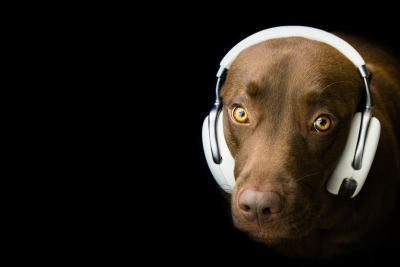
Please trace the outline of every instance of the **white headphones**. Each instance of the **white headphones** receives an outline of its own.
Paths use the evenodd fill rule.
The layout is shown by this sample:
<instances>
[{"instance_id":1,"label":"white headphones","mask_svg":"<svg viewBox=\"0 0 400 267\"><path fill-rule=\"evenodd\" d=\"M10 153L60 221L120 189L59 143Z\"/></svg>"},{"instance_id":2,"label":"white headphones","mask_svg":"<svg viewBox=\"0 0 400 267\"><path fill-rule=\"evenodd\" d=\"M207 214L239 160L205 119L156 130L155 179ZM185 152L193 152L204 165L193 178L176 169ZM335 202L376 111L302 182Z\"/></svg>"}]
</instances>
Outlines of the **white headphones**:
<instances>
[{"instance_id":1,"label":"white headphones","mask_svg":"<svg viewBox=\"0 0 400 267\"><path fill-rule=\"evenodd\" d=\"M220 113L222 107L222 103L219 93L224 79L231 64L241 51L250 46L269 39L298 36L326 43L336 48L350 60L356 66L365 85L366 91L366 101L364 111L354 113L346 146L336 167L332 175L326 184L327 190L333 194L340 194L352 197L356 196L361 189L366 179L374 158L380 135L380 124L379 120L372 116L373 108L373 103L368 78L370 74L363 59L355 49L345 41L330 33L315 28L300 26L282 26L268 29L258 32L248 37L237 44L225 55L220 64L220 68L217 74L218 79L216 89L216 100L214 106L204 121L202 131L203 148L208 165L217 183L228 193L232 193L235 184L234 171L234 160L227 146L223 132L222 113Z\"/></svg>"}]
</instances>

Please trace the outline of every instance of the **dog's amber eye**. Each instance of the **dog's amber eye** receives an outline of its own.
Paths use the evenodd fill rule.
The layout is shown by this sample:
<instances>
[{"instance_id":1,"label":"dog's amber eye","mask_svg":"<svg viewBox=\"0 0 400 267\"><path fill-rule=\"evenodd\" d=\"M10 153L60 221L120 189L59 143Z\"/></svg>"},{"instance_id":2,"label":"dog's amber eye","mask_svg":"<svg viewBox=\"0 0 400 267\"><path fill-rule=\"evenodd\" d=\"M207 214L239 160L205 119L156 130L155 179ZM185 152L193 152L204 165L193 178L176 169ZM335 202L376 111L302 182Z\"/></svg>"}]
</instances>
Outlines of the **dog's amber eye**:
<instances>
[{"instance_id":1,"label":"dog's amber eye","mask_svg":"<svg viewBox=\"0 0 400 267\"><path fill-rule=\"evenodd\" d=\"M315 121L314 122L314 129L317 131L324 131L328 130L331 124L331 121L329 117L325 116L321 116Z\"/></svg>"},{"instance_id":2,"label":"dog's amber eye","mask_svg":"<svg viewBox=\"0 0 400 267\"><path fill-rule=\"evenodd\" d=\"M246 122L248 118L248 114L247 113L242 107L236 107L233 111L233 116L235 120L242 123Z\"/></svg>"}]
</instances>

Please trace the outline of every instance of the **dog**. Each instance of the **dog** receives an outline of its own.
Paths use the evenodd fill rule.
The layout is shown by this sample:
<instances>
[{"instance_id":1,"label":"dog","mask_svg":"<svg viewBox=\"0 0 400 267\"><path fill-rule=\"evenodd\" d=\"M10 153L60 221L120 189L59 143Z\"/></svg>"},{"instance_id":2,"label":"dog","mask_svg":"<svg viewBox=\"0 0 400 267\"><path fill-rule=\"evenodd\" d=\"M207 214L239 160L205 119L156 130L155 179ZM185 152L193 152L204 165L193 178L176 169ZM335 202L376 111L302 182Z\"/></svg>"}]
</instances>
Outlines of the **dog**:
<instances>
[{"instance_id":1,"label":"dog","mask_svg":"<svg viewBox=\"0 0 400 267\"><path fill-rule=\"evenodd\" d=\"M372 251L387 243L395 243L399 240L400 174L400 62L384 49L359 37L342 32L332 32L356 49L365 61L371 74L369 80L374 102L373 116L381 123L381 134L374 160L364 186L355 198L332 194L326 190L326 183L334 170L345 147L353 115L360 107L365 97L365 87L352 62L336 49L328 44L302 37L290 37L271 39L253 45L241 51L231 65L220 93L223 103L223 134L230 152L235 161L234 170L235 186L231 195L223 192L229 201L234 226L261 244L287 258L304 261L326 260L360 251Z\"/></svg>"}]
</instances>

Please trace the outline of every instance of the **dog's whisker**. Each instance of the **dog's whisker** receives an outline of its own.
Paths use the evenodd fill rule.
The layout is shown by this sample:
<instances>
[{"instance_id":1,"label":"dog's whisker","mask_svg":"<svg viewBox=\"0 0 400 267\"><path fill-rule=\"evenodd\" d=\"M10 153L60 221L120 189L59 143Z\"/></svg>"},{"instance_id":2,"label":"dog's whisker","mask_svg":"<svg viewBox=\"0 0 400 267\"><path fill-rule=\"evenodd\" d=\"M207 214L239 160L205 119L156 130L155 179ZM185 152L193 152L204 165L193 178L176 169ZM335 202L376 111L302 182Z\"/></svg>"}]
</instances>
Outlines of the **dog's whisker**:
<instances>
[{"instance_id":1,"label":"dog's whisker","mask_svg":"<svg viewBox=\"0 0 400 267\"><path fill-rule=\"evenodd\" d=\"M296 182L301 179L311 176L318 174L321 174L321 172L317 172L319 173L310 174L297 179L294 181Z\"/></svg>"},{"instance_id":2,"label":"dog's whisker","mask_svg":"<svg viewBox=\"0 0 400 267\"><path fill-rule=\"evenodd\" d=\"M291 224L298 230L299 236L300 239L301 237L300 230L298 228L295 224Z\"/></svg>"},{"instance_id":3,"label":"dog's whisker","mask_svg":"<svg viewBox=\"0 0 400 267\"><path fill-rule=\"evenodd\" d=\"M336 81L338 82L334 82L328 85L321 89L321 91L334 84L341 83L352 83L348 81Z\"/></svg>"},{"instance_id":4,"label":"dog's whisker","mask_svg":"<svg viewBox=\"0 0 400 267\"><path fill-rule=\"evenodd\" d=\"M307 223L305 221L304 218L301 217L295 213L292 213L295 215L301 219L302 219L305 224Z\"/></svg>"},{"instance_id":5,"label":"dog's whisker","mask_svg":"<svg viewBox=\"0 0 400 267\"><path fill-rule=\"evenodd\" d=\"M279 241L279 245L282 247L284 247L286 239L287 238L282 237L284 238L280 238ZM286 230L289 225L285 220L281 219L283 223L283 230ZM284 240L281 240L282 239Z\"/></svg>"}]
</instances>

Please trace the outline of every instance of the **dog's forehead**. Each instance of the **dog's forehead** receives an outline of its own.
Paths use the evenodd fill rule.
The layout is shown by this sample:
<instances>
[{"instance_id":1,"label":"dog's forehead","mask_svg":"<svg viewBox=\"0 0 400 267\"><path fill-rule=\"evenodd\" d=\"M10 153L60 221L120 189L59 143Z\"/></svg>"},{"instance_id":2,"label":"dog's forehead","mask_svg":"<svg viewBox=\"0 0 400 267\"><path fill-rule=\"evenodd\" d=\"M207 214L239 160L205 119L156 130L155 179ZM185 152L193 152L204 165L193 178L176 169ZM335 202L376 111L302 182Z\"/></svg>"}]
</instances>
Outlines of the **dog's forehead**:
<instances>
[{"instance_id":1,"label":"dog's forehead","mask_svg":"<svg viewBox=\"0 0 400 267\"><path fill-rule=\"evenodd\" d=\"M325 43L301 37L287 37L267 40L244 49L233 62L229 71L235 73L235 76L239 76L243 80L264 80L269 77L281 77L290 78L298 80L310 81L316 73L329 71L334 72L335 66L346 64L351 66L354 64L335 48Z\"/></svg>"},{"instance_id":2,"label":"dog's forehead","mask_svg":"<svg viewBox=\"0 0 400 267\"><path fill-rule=\"evenodd\" d=\"M233 62L228 72L228 77L234 84L241 85L237 88L245 88L249 94L266 87L282 90L282 88L290 89L296 87L297 90L300 84L305 88L314 88L323 87L334 80L342 80L351 79L356 71L354 64L335 48L325 43L301 37L287 37L267 40L244 49ZM353 70L353 74L349 76L347 70L349 69Z\"/></svg>"},{"instance_id":3,"label":"dog's forehead","mask_svg":"<svg viewBox=\"0 0 400 267\"><path fill-rule=\"evenodd\" d=\"M316 63L320 62L320 64L333 63L337 60L337 57L347 59L344 55L340 53L337 49L325 43L318 41L302 37L287 37L285 38L281 38L271 39L258 43L247 48L240 52L239 54L232 64L231 68L256 68L268 66L273 66L282 62L283 61L291 61L291 63L296 63L300 60L302 64L313 65Z\"/></svg>"}]
</instances>

